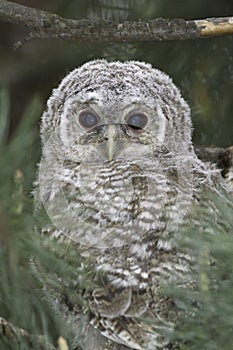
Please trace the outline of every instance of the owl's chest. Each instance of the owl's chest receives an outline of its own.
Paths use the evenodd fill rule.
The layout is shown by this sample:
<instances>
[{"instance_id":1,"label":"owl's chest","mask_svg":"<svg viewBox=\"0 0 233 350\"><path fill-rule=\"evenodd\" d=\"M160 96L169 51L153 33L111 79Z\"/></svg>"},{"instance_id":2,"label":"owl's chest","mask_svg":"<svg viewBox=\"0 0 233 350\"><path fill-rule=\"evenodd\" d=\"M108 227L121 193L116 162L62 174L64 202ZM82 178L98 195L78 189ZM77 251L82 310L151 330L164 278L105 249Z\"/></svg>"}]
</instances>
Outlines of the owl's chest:
<instances>
[{"instance_id":1,"label":"owl's chest","mask_svg":"<svg viewBox=\"0 0 233 350\"><path fill-rule=\"evenodd\" d=\"M146 195L148 190L146 177L139 165L120 162L109 162L100 166L99 164L85 164L85 166L80 166L77 176L76 186L78 187L80 195L80 200L87 208L89 207L106 215L114 216L119 219L120 212L126 216L126 212L131 215L137 215L137 211L139 210L141 201Z\"/></svg>"},{"instance_id":2,"label":"owl's chest","mask_svg":"<svg viewBox=\"0 0 233 350\"><path fill-rule=\"evenodd\" d=\"M88 245L97 245L101 247L112 246L118 247L141 239L150 235L150 231L163 232L169 223L173 224L176 219L177 203L176 199L179 194L179 189L173 180L158 161L149 166L142 163L127 162L118 160L104 163L87 163L77 164L71 163L69 168L62 169L63 174L57 174L57 182L51 186L59 190L51 197L52 203L50 212L56 216L59 228L75 240Z\"/></svg>"}]
</instances>

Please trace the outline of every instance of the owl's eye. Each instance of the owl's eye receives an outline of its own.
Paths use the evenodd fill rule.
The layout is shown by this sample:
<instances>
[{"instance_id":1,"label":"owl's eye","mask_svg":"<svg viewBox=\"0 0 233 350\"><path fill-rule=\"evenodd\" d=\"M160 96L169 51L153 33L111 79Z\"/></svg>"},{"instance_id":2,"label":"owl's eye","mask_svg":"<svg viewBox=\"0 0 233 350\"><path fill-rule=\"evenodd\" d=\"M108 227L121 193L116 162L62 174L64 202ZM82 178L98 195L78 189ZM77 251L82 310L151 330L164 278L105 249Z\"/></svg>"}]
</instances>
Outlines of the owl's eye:
<instances>
[{"instance_id":1,"label":"owl's eye","mask_svg":"<svg viewBox=\"0 0 233 350\"><path fill-rule=\"evenodd\" d=\"M86 109L88 110L85 110L81 111L78 117L78 121L80 126L85 129L90 130L96 126L98 126L97 125L99 121L99 117L94 111L90 110Z\"/></svg>"},{"instance_id":2,"label":"owl's eye","mask_svg":"<svg viewBox=\"0 0 233 350\"><path fill-rule=\"evenodd\" d=\"M141 131L147 126L148 122L148 117L143 113L132 113L134 114L130 114L126 119L126 124L131 130L135 132L139 132Z\"/></svg>"}]
</instances>

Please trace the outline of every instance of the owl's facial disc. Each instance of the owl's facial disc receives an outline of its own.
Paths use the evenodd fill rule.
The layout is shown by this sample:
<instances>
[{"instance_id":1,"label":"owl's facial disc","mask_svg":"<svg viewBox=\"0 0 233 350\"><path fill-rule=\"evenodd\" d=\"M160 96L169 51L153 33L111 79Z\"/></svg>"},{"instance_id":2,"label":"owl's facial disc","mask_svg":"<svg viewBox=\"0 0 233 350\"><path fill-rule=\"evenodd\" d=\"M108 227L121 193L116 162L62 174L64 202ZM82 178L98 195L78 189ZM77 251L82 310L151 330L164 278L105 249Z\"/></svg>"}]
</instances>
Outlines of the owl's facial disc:
<instances>
[{"instance_id":1,"label":"owl's facial disc","mask_svg":"<svg viewBox=\"0 0 233 350\"><path fill-rule=\"evenodd\" d=\"M160 112L159 108L155 109L151 109L149 105L134 103L130 105L119 105L117 109L113 106L106 108L103 102L86 104L79 102L75 99L67 102L61 122L61 139L68 151L69 157L77 161L84 160L90 162L112 161L118 159L138 160L143 156L153 156L155 148L160 146L163 140L165 131L161 126L165 124L160 121L165 118Z\"/></svg>"}]
</instances>

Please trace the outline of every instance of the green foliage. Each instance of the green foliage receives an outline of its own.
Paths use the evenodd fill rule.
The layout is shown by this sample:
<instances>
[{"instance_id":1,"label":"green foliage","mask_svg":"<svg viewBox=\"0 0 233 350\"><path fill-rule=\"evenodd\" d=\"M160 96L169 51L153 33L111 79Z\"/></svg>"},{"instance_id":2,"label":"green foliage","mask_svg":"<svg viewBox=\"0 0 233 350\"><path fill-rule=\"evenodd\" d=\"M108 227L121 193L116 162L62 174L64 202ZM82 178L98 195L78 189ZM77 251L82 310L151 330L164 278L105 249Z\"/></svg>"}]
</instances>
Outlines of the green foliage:
<instances>
[{"instance_id":1,"label":"green foliage","mask_svg":"<svg viewBox=\"0 0 233 350\"><path fill-rule=\"evenodd\" d=\"M43 246L41 242L41 236L35 232L46 226L48 219L43 210L35 212L32 191L32 186L36 176L36 165L40 155L39 149L38 130L36 124L42 111L42 104L36 96L29 104L12 138L8 142L8 122L10 102L7 90L1 90L0 95L0 124L3 128L0 140L0 182L1 186L0 197L0 318L2 317L13 326L26 331L33 336L29 343L29 337L21 337L3 336L0 323L0 349L52 349L51 344L56 344L59 336L72 341L72 336L58 310L55 314L52 305L57 296L67 295L69 301L82 304L82 300L79 296L82 290L93 287L93 272L91 268L83 268L76 248L68 242L63 243L43 238ZM38 345L38 336L42 336L43 347ZM16 339L18 339L18 343L16 348Z\"/></svg>"},{"instance_id":2,"label":"green foliage","mask_svg":"<svg viewBox=\"0 0 233 350\"><path fill-rule=\"evenodd\" d=\"M233 199L231 195L215 193L207 193L203 199L207 204L209 199L214 204L217 215L211 209L208 205L195 207L192 214L194 220L196 219L199 224L184 228L180 234L180 245L191 251L196 257L197 266L194 267L192 274L192 284L186 289L181 289L174 286L167 293L178 301L182 312L180 317L178 326L173 337L183 344L182 349L189 350L197 350L201 349L206 350L228 350L232 349L233 339L233 271Z\"/></svg>"},{"instance_id":3,"label":"green foliage","mask_svg":"<svg viewBox=\"0 0 233 350\"><path fill-rule=\"evenodd\" d=\"M1 168L0 173L0 182L1 186L0 197L0 315L17 327L25 329L33 335L43 334L46 342L50 342L62 335L60 322L58 322L45 299L41 285L35 274L33 265L32 258L46 266L54 265L54 257L47 254L34 233L33 208L33 201L30 191L34 178L37 160L39 155L38 148L37 130L35 124L41 112L41 104L38 98L34 98L29 105L12 139L7 144L9 97L6 90L1 90L0 95L0 123L2 127L0 137L1 152L0 157ZM27 342L20 340L17 348L15 343L0 334L0 349L28 349Z\"/></svg>"},{"instance_id":4,"label":"green foliage","mask_svg":"<svg viewBox=\"0 0 233 350\"><path fill-rule=\"evenodd\" d=\"M94 275L91 268L83 268L81 259L73 245L49 241L42 247L39 236L35 234L34 226L43 227L47 220L45 215L37 214L36 221L33 217L33 199L31 194L32 184L35 179L36 163L39 158L38 142L36 122L41 112L41 104L38 98L33 99L26 110L16 131L8 142L8 123L9 99L7 91L3 90L0 94L0 123L1 127L0 140L1 149L0 156L0 182L1 186L0 197L0 315L16 327L25 329L36 338L29 347L27 339L18 339L18 345L9 338L0 335L0 349L38 349L37 336L42 335L46 344L56 344L59 335L70 341L71 334L59 312L55 314L51 307L51 302L57 295L67 294L70 302L74 301L82 306L83 302L81 295L82 290L94 287ZM233 221L232 217L233 209L233 198L225 194L213 193L206 193L203 198L204 206L197 206L193 208L192 218L197 224L185 227L180 234L180 244L186 249L191 249L197 257L197 268L193 268L192 283L188 289L173 288L166 291L167 295L174 297L178 302L181 312L178 326L173 337L182 344L181 349L190 350L213 350L217 349L231 350L233 342L233 253ZM209 203L214 203L217 214L215 216ZM47 289L43 289L43 281L46 281ZM51 345L47 345L46 349L51 349Z\"/></svg>"}]
</instances>

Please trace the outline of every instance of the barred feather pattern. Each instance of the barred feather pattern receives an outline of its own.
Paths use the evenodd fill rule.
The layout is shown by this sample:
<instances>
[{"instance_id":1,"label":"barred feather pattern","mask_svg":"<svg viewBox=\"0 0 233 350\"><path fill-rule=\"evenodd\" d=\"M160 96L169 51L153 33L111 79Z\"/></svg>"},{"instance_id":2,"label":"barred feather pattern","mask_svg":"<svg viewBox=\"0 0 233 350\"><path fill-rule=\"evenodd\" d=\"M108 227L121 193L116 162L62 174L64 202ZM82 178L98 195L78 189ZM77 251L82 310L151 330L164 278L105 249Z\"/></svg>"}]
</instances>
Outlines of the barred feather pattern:
<instances>
[{"instance_id":1,"label":"barred feather pattern","mask_svg":"<svg viewBox=\"0 0 233 350\"><path fill-rule=\"evenodd\" d=\"M97 272L96 282L98 287L83 293L85 305L70 308L68 301L58 295L55 303L72 321L74 332L85 350L124 349L151 350L176 348L176 344L170 344L169 335L173 330L180 312L175 300L165 297L161 292L163 285L172 284L183 287L192 285L191 271L195 266L195 257L177 245L176 234L180 226L189 221L190 208L198 199L203 188L212 188L215 181L219 182L219 172L202 163L195 155L191 140L191 123L189 107L172 81L167 75L142 62L108 62L102 59L88 63L70 73L53 92L42 118L41 131L43 153L38 175L39 191L35 201L43 204L53 224L47 232L51 239L67 241L74 245L83 257L83 264L90 264ZM97 124L88 130L82 126L80 116L84 110ZM132 115L147 121L143 127L132 128L126 123ZM106 149L115 145L113 159L108 159Z\"/></svg>"}]
</instances>

